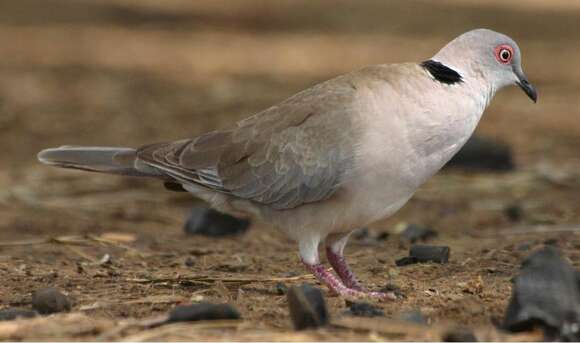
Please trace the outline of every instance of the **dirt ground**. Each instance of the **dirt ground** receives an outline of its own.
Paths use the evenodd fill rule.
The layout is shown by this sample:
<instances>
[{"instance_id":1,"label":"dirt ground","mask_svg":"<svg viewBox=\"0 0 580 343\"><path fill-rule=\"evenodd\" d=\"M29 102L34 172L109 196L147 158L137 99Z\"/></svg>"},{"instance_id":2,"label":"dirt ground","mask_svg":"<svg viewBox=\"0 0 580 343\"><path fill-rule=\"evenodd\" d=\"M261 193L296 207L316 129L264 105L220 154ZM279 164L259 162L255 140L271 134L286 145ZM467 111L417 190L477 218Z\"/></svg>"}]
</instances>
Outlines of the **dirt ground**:
<instances>
[{"instance_id":1,"label":"dirt ground","mask_svg":"<svg viewBox=\"0 0 580 343\"><path fill-rule=\"evenodd\" d=\"M0 281L0 307L29 307L31 291L48 286L58 287L74 299L73 313L26 321L0 323L0 339L65 340L271 340L439 340L445 327L470 326L480 339L536 339L541 336L508 336L493 329L503 316L520 261L543 244L556 244L576 267L580 265L580 29L580 7L569 1L492 2L466 1L326 1L100 0L0 1ZM374 243L353 239L347 248L348 259L365 284L377 289L389 284L400 288L402 299L380 305L392 323L364 329L363 323L344 322L345 301L326 294L331 316L338 325L317 331L293 332L285 296L276 292L277 281L289 286L311 281L299 263L295 244L268 226L256 222L245 235L219 239L185 235L182 228L190 207L197 202L185 194L167 192L156 182L53 169L39 164L34 156L40 149L64 144L130 146L187 137L226 126L319 81L367 64L425 60L456 35L475 27L487 27L510 34L521 46L525 71L541 94L536 106L516 87L500 92L484 116L477 133L508 143L513 148L517 169L509 173L488 173L445 170L428 183L397 215L372 225L371 232L392 232L387 240ZM202 301L229 302L238 308L244 320L226 323L177 324L146 331L133 323L164 313L180 302ZM426 225L440 232L430 243L450 246L451 260L446 265L426 264L396 267L393 261L406 255L409 247L393 231L403 222ZM397 317L418 309L429 321L426 327L398 327ZM522 219L514 221L506 215L505 208L516 204L523 209ZM106 254L111 262L100 263Z\"/></svg>"}]
</instances>

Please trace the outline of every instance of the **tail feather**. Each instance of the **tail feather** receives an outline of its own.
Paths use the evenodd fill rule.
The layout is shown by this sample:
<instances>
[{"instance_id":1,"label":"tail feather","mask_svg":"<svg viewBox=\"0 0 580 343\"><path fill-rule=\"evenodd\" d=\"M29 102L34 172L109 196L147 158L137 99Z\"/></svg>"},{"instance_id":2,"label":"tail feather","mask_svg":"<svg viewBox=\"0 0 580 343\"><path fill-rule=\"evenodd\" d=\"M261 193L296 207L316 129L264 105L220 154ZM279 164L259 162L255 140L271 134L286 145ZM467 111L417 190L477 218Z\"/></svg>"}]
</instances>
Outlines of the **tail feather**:
<instances>
[{"instance_id":1,"label":"tail feather","mask_svg":"<svg viewBox=\"0 0 580 343\"><path fill-rule=\"evenodd\" d=\"M140 176L159 177L163 176L159 171L149 166L139 162L136 157L136 150L131 148L107 147L60 146L62 147L48 149L41 151L37 156L39 161L45 164L59 167L114 174L133 176Z\"/></svg>"}]
</instances>

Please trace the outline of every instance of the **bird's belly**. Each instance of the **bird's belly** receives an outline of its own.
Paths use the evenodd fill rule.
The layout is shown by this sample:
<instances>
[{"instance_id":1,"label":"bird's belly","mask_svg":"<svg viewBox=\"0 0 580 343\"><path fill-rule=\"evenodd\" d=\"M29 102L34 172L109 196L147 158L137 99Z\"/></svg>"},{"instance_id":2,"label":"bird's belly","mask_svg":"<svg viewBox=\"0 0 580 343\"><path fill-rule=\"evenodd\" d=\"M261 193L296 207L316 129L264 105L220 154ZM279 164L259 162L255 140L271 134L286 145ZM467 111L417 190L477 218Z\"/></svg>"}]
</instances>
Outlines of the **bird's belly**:
<instances>
[{"instance_id":1,"label":"bird's belly","mask_svg":"<svg viewBox=\"0 0 580 343\"><path fill-rule=\"evenodd\" d=\"M349 232L391 215L403 206L412 194L407 192L405 196L400 196L401 192L391 192L388 188L376 187L366 192L358 186L348 182L335 194L327 200L303 205L293 209L280 211L267 208L263 208L262 219L273 224L284 232L292 239L298 241L309 235L318 235L323 238L332 233L343 232Z\"/></svg>"},{"instance_id":2,"label":"bird's belly","mask_svg":"<svg viewBox=\"0 0 580 343\"><path fill-rule=\"evenodd\" d=\"M400 175L395 175L387 171L376 170L367 173L359 178L353 183L344 186L351 191L350 199L348 221L358 226L367 225L378 220L388 217L400 209L412 196L417 188L406 180L405 171L401 171Z\"/></svg>"}]
</instances>

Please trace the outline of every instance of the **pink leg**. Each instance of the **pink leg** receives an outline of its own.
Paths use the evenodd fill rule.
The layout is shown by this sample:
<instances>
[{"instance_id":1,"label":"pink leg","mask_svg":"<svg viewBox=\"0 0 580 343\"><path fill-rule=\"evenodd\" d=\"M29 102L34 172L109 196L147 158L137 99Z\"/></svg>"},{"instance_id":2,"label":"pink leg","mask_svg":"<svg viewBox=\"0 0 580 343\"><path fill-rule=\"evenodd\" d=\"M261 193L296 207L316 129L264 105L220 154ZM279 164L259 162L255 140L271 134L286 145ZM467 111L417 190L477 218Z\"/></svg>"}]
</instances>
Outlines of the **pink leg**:
<instances>
[{"instance_id":1,"label":"pink leg","mask_svg":"<svg viewBox=\"0 0 580 343\"><path fill-rule=\"evenodd\" d=\"M331 273L320 263L313 264L309 264L303 261L303 262L307 269L313 273L317 279L327 286L331 291L347 299L354 300L374 299L381 300L390 300L397 299L393 293L369 292L350 288L346 286L337 278Z\"/></svg>"},{"instance_id":2,"label":"pink leg","mask_svg":"<svg viewBox=\"0 0 580 343\"><path fill-rule=\"evenodd\" d=\"M328 246L331 251L329 259L333 265L333 267L341 277L344 283L325 268L320 262L318 252L318 248L320 241L320 236L316 235L310 236L303 236L299 243L300 256L305 266L320 282L324 284L333 292L347 299L353 300L372 299L384 300L389 299L396 299L394 293L369 292L363 290L355 279L354 276L346 264L343 257L343 250L349 235L331 237L327 240ZM332 238L339 238L338 240Z\"/></svg>"},{"instance_id":3,"label":"pink leg","mask_svg":"<svg viewBox=\"0 0 580 343\"><path fill-rule=\"evenodd\" d=\"M333 251L332 247L326 247L326 255L329 262L340 278L343 282L346 287L363 292L363 288L358 281L343 256Z\"/></svg>"},{"instance_id":4,"label":"pink leg","mask_svg":"<svg viewBox=\"0 0 580 343\"><path fill-rule=\"evenodd\" d=\"M344 249L350 236L350 232L346 234L338 234L330 235L326 240L326 255L329 262L340 278L347 287L358 290L364 291L364 289L357 280L354 274L351 270L344 257Z\"/></svg>"}]
</instances>

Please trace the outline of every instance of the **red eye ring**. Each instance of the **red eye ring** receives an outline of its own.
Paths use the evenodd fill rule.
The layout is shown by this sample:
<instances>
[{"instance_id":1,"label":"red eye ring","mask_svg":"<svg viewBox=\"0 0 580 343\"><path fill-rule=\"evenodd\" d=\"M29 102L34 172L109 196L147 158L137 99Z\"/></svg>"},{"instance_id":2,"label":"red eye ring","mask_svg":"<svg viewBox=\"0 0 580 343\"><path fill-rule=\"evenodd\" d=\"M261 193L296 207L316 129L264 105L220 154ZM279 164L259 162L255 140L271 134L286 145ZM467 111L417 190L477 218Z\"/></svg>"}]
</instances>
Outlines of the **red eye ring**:
<instances>
[{"instance_id":1,"label":"red eye ring","mask_svg":"<svg viewBox=\"0 0 580 343\"><path fill-rule=\"evenodd\" d=\"M499 62L503 64L509 64L513 58L514 52L512 47L506 44L498 45L495 49L495 56L498 61Z\"/></svg>"}]
</instances>

